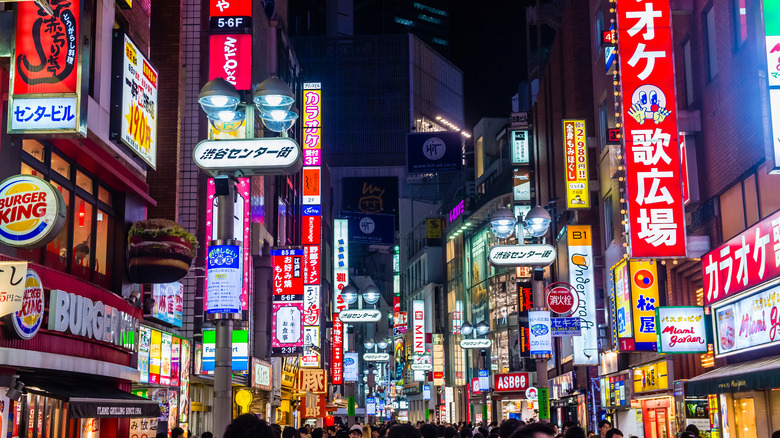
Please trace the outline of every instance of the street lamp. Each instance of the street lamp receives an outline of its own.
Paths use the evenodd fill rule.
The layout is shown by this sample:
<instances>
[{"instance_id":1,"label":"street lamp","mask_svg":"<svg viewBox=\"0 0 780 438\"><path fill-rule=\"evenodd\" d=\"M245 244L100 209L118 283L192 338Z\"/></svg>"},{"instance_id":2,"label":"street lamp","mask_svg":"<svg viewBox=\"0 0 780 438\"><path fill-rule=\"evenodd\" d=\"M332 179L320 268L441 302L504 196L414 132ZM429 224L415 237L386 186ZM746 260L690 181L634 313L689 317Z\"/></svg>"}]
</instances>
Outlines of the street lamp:
<instances>
[{"instance_id":1,"label":"street lamp","mask_svg":"<svg viewBox=\"0 0 780 438\"><path fill-rule=\"evenodd\" d=\"M547 210L538 205L529 211L525 218L525 229L533 237L538 238L544 236L549 229L551 222L552 222L551 217Z\"/></svg>"},{"instance_id":2,"label":"street lamp","mask_svg":"<svg viewBox=\"0 0 780 438\"><path fill-rule=\"evenodd\" d=\"M468 322L463 322L460 329L462 335L468 336L472 333L474 329L472 325Z\"/></svg>"},{"instance_id":3,"label":"street lamp","mask_svg":"<svg viewBox=\"0 0 780 438\"><path fill-rule=\"evenodd\" d=\"M201 90L198 97L198 101L212 126L216 129L223 132L231 132L236 130L243 124L244 118L244 113L237 110L238 105L240 102L240 97L237 91L233 85L222 78L217 78L206 83Z\"/></svg>"},{"instance_id":4,"label":"street lamp","mask_svg":"<svg viewBox=\"0 0 780 438\"><path fill-rule=\"evenodd\" d=\"M513 232L516 220L512 212L506 208L498 208L491 216L490 220L493 232L499 239L505 239L511 236Z\"/></svg>"},{"instance_id":5,"label":"street lamp","mask_svg":"<svg viewBox=\"0 0 780 438\"><path fill-rule=\"evenodd\" d=\"M379 289L375 286L371 285L366 288L363 292L362 296L365 301L370 304L376 304L380 298L380 294Z\"/></svg>"},{"instance_id":6,"label":"street lamp","mask_svg":"<svg viewBox=\"0 0 780 438\"><path fill-rule=\"evenodd\" d=\"M381 350L387 349L390 344L390 341L386 338L381 340L376 343L376 346Z\"/></svg>"},{"instance_id":7,"label":"street lamp","mask_svg":"<svg viewBox=\"0 0 780 438\"><path fill-rule=\"evenodd\" d=\"M477 325L475 329L476 331L479 336L484 336L490 331L490 327L488 323L484 320L477 324Z\"/></svg>"},{"instance_id":8,"label":"street lamp","mask_svg":"<svg viewBox=\"0 0 780 438\"><path fill-rule=\"evenodd\" d=\"M364 344L363 344L366 350L370 350L374 348L375 344L373 338L369 338L364 341Z\"/></svg>"},{"instance_id":9,"label":"street lamp","mask_svg":"<svg viewBox=\"0 0 780 438\"><path fill-rule=\"evenodd\" d=\"M297 109L291 108L294 102L294 94L287 84L275 77L270 77L258 85L253 94L253 100L260 113L260 117L266 127L271 131L283 133L290 129L298 118Z\"/></svg>"},{"instance_id":10,"label":"street lamp","mask_svg":"<svg viewBox=\"0 0 780 438\"><path fill-rule=\"evenodd\" d=\"M358 300L358 295L357 291L355 287L350 285L346 285L342 290L342 297L348 305L354 304Z\"/></svg>"}]
</instances>

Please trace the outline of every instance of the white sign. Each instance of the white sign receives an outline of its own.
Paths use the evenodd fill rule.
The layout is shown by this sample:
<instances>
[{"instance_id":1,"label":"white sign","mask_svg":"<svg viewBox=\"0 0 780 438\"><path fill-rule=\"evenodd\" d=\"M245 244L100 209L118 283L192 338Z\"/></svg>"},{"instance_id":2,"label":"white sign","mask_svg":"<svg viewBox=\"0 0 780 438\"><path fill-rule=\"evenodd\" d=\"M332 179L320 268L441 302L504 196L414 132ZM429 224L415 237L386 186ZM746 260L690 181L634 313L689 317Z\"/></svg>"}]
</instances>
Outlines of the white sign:
<instances>
[{"instance_id":1,"label":"white sign","mask_svg":"<svg viewBox=\"0 0 780 438\"><path fill-rule=\"evenodd\" d=\"M492 343L491 339L462 339L460 342L460 347L464 349L472 349L487 348L491 347Z\"/></svg>"},{"instance_id":2,"label":"white sign","mask_svg":"<svg viewBox=\"0 0 780 438\"><path fill-rule=\"evenodd\" d=\"M10 109L11 131L70 131L75 132L77 128L77 119L78 109L76 97L46 97L44 98L14 98L12 108Z\"/></svg>"},{"instance_id":3,"label":"white sign","mask_svg":"<svg viewBox=\"0 0 780 438\"><path fill-rule=\"evenodd\" d=\"M577 291L580 304L577 311L571 316L580 318L582 335L572 337L574 361L574 365L598 365L598 329L596 319L596 313L594 275L594 260L590 237L591 231L590 226L578 226L574 228L570 225L568 231L569 282ZM587 239L575 240L575 238L588 233Z\"/></svg>"},{"instance_id":4,"label":"white sign","mask_svg":"<svg viewBox=\"0 0 780 438\"><path fill-rule=\"evenodd\" d=\"M424 300L414 300L412 308L413 312L412 318L413 324L413 353L420 354L425 353L425 304Z\"/></svg>"},{"instance_id":5,"label":"white sign","mask_svg":"<svg viewBox=\"0 0 780 438\"><path fill-rule=\"evenodd\" d=\"M357 382L359 378L359 367L358 360L359 354L354 352L352 353L345 353L343 361L344 365L343 367L344 371L344 382Z\"/></svg>"},{"instance_id":6,"label":"white sign","mask_svg":"<svg viewBox=\"0 0 780 438\"><path fill-rule=\"evenodd\" d=\"M410 365L410 369L414 370L415 371L431 371L433 368L432 364L428 363L415 363Z\"/></svg>"},{"instance_id":7,"label":"white sign","mask_svg":"<svg viewBox=\"0 0 780 438\"><path fill-rule=\"evenodd\" d=\"M780 285L777 285L752 294L735 299L728 299L713 305L712 312L716 352L716 357L721 357L775 345L780 342L780 330L777 330L780 318Z\"/></svg>"},{"instance_id":8,"label":"white sign","mask_svg":"<svg viewBox=\"0 0 780 438\"><path fill-rule=\"evenodd\" d=\"M319 354L310 347L319 347L320 343L320 326L304 326L303 331L304 341L303 339L304 349L304 354L301 356L300 363L301 368L319 368ZM306 317L304 312L304 322Z\"/></svg>"},{"instance_id":9,"label":"white sign","mask_svg":"<svg viewBox=\"0 0 780 438\"><path fill-rule=\"evenodd\" d=\"M82 296L60 290L52 289L50 293L48 329L113 344L130 351L136 351L137 345L135 341L138 337L139 320L134 317L113 307ZM124 343L132 338L132 343Z\"/></svg>"},{"instance_id":10,"label":"white sign","mask_svg":"<svg viewBox=\"0 0 780 438\"><path fill-rule=\"evenodd\" d=\"M342 322L347 323L372 322L377 322L381 320L382 316L380 310L376 309L366 309L362 310L344 310L339 313L339 318Z\"/></svg>"},{"instance_id":11,"label":"white sign","mask_svg":"<svg viewBox=\"0 0 780 438\"><path fill-rule=\"evenodd\" d=\"M690 306L688 307L657 307L658 353L706 353L708 349L706 339L706 329L704 307Z\"/></svg>"},{"instance_id":12,"label":"white sign","mask_svg":"<svg viewBox=\"0 0 780 438\"><path fill-rule=\"evenodd\" d=\"M206 314L221 313L241 313L242 275L242 251L239 245L212 245L208 247L207 261L208 265L207 280L207 287L208 293L206 299L205 308Z\"/></svg>"},{"instance_id":13,"label":"white sign","mask_svg":"<svg viewBox=\"0 0 780 438\"><path fill-rule=\"evenodd\" d=\"M266 388L271 386L271 367L263 363L257 362L253 363L254 371L254 376L252 382L252 387L257 387Z\"/></svg>"},{"instance_id":14,"label":"white sign","mask_svg":"<svg viewBox=\"0 0 780 438\"><path fill-rule=\"evenodd\" d=\"M551 316L549 311L529 311L528 314L530 338L530 354L535 355L542 355L546 356L552 354Z\"/></svg>"},{"instance_id":15,"label":"white sign","mask_svg":"<svg viewBox=\"0 0 780 438\"><path fill-rule=\"evenodd\" d=\"M483 369L478 370L479 387L480 391L489 391L490 387L489 370Z\"/></svg>"},{"instance_id":16,"label":"white sign","mask_svg":"<svg viewBox=\"0 0 780 438\"><path fill-rule=\"evenodd\" d=\"M0 283L2 290L0 290L0 317L22 311L24 302L28 294L26 288L31 287L26 285L27 262L22 261L20 262L0 262ZM43 305L41 305L40 314L42 320L43 317ZM41 301L43 298L43 290L41 285Z\"/></svg>"},{"instance_id":17,"label":"white sign","mask_svg":"<svg viewBox=\"0 0 780 438\"><path fill-rule=\"evenodd\" d=\"M528 130L518 130L516 131L511 131L511 142L512 164L529 164L529 147Z\"/></svg>"},{"instance_id":18,"label":"white sign","mask_svg":"<svg viewBox=\"0 0 780 438\"><path fill-rule=\"evenodd\" d=\"M366 414L369 415L376 415L376 401L375 397L366 397Z\"/></svg>"},{"instance_id":19,"label":"white sign","mask_svg":"<svg viewBox=\"0 0 780 438\"><path fill-rule=\"evenodd\" d=\"M150 164L152 168L156 168L157 130L157 116L158 72L137 48L126 34L124 40L122 81L121 124L120 140L132 149L145 161Z\"/></svg>"},{"instance_id":20,"label":"white sign","mask_svg":"<svg viewBox=\"0 0 780 438\"><path fill-rule=\"evenodd\" d=\"M530 266L543 267L551 265L554 261L556 257L556 251L551 245L541 244L528 244L526 245L502 245L491 247L489 253L489 261L492 265L504 267Z\"/></svg>"},{"instance_id":21,"label":"white sign","mask_svg":"<svg viewBox=\"0 0 780 438\"><path fill-rule=\"evenodd\" d=\"M365 353L363 356L363 360L367 362L386 362L390 360L390 355L387 353Z\"/></svg>"},{"instance_id":22,"label":"white sign","mask_svg":"<svg viewBox=\"0 0 780 438\"><path fill-rule=\"evenodd\" d=\"M538 400L538 389L535 387L528 387L530 388L526 389L525 394L526 399L530 401L534 401Z\"/></svg>"},{"instance_id":23,"label":"white sign","mask_svg":"<svg viewBox=\"0 0 780 438\"><path fill-rule=\"evenodd\" d=\"M430 400L431 396L431 386L426 384L427 385L423 385L423 400Z\"/></svg>"},{"instance_id":24,"label":"white sign","mask_svg":"<svg viewBox=\"0 0 780 438\"><path fill-rule=\"evenodd\" d=\"M16 175L3 180L0 184L0 243L13 247L24 248L36 248L45 245L57 236L65 221L66 209L65 203L59 191L46 181L40 178L29 175Z\"/></svg>"},{"instance_id":25,"label":"white sign","mask_svg":"<svg viewBox=\"0 0 780 438\"><path fill-rule=\"evenodd\" d=\"M348 285L349 254L348 239L348 219L334 219L334 253L333 257L334 273L334 303L333 312L338 313L347 308L347 305L343 298L341 293L342 289Z\"/></svg>"},{"instance_id":26,"label":"white sign","mask_svg":"<svg viewBox=\"0 0 780 438\"><path fill-rule=\"evenodd\" d=\"M299 146L293 139L285 137L274 137L272 138L261 138L230 140L204 140L197 144L193 152L193 158L197 166L214 174L221 172L239 172L242 176L261 175L294 174L302 168L302 160Z\"/></svg>"}]
</instances>

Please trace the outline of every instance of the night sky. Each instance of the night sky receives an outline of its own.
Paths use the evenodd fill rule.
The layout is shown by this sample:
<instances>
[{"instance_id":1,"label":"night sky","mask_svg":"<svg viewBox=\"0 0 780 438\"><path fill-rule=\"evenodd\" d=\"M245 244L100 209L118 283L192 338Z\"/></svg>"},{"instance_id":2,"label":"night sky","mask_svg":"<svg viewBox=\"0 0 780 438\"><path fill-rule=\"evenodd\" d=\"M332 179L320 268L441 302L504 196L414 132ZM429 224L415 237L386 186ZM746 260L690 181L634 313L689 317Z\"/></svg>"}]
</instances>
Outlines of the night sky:
<instances>
[{"instance_id":1,"label":"night sky","mask_svg":"<svg viewBox=\"0 0 780 438\"><path fill-rule=\"evenodd\" d=\"M471 130L481 117L507 117L511 111L511 97L516 93L519 83L526 77L525 36L525 1L520 0L476 1L461 0L452 2L452 60L464 73L466 129Z\"/></svg>"}]
</instances>

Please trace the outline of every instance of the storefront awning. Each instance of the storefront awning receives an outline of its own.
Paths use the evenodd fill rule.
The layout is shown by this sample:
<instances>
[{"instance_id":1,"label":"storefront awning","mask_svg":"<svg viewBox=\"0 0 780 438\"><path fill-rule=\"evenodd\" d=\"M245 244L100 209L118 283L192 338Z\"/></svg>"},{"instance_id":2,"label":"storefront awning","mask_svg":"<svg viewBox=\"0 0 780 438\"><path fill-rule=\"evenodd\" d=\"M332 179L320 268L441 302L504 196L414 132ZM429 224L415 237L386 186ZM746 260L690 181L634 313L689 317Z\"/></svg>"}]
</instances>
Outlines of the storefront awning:
<instances>
[{"instance_id":1,"label":"storefront awning","mask_svg":"<svg viewBox=\"0 0 780 438\"><path fill-rule=\"evenodd\" d=\"M701 395L747 391L774 388L780 388L780 355L758 360L732 364L727 365L693 378L686 382L686 395Z\"/></svg>"},{"instance_id":2,"label":"storefront awning","mask_svg":"<svg viewBox=\"0 0 780 438\"><path fill-rule=\"evenodd\" d=\"M19 380L25 384L25 392L41 395L62 400L68 403L68 413L71 418L155 418L160 416L160 407L158 401L145 399L113 387L105 383L85 379L81 381L66 380L56 381L45 379L40 379L30 376L21 376Z\"/></svg>"}]
</instances>

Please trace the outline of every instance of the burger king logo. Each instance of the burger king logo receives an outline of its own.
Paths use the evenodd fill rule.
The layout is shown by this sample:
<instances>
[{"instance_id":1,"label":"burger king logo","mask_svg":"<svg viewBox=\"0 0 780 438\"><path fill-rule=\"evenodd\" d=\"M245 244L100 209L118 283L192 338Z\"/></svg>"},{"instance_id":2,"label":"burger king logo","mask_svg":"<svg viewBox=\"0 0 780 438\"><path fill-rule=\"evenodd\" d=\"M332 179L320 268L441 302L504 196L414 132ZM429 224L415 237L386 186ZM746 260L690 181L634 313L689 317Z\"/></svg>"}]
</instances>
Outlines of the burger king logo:
<instances>
[{"instance_id":1,"label":"burger king logo","mask_svg":"<svg viewBox=\"0 0 780 438\"><path fill-rule=\"evenodd\" d=\"M60 193L49 183L39 178L28 175L18 175L7 179L0 183L0 243L15 247L28 248L40 247L51 241L59 232L65 222L65 203Z\"/></svg>"},{"instance_id":2,"label":"burger king logo","mask_svg":"<svg viewBox=\"0 0 780 438\"><path fill-rule=\"evenodd\" d=\"M30 339L37 333L43 321L44 303L44 292L41 279L36 272L28 268L25 280L25 291L21 310L11 315L11 319L16 335L25 340Z\"/></svg>"}]
</instances>

